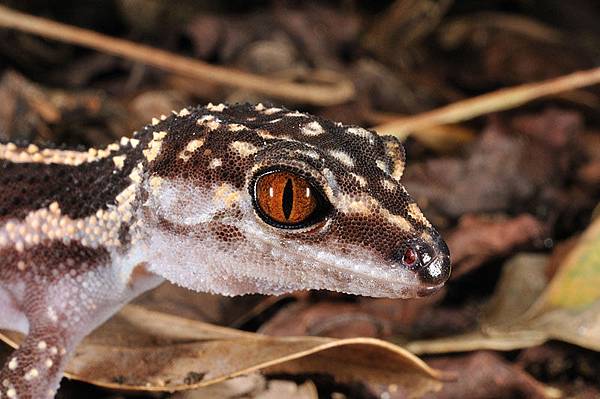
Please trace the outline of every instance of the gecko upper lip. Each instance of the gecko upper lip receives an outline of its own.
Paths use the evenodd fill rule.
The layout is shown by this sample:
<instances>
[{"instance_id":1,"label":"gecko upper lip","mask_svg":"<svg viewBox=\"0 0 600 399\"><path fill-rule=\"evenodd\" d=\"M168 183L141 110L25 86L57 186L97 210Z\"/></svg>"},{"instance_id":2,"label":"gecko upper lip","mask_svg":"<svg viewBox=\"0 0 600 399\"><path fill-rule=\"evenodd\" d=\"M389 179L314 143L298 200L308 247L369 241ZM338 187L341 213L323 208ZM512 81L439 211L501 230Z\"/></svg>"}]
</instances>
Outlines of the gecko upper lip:
<instances>
[{"instance_id":1,"label":"gecko upper lip","mask_svg":"<svg viewBox=\"0 0 600 399\"><path fill-rule=\"evenodd\" d=\"M451 267L449 254L444 253L437 256L427 263L420 267L417 273L421 281L429 286L429 288L441 287L450 276Z\"/></svg>"}]
</instances>

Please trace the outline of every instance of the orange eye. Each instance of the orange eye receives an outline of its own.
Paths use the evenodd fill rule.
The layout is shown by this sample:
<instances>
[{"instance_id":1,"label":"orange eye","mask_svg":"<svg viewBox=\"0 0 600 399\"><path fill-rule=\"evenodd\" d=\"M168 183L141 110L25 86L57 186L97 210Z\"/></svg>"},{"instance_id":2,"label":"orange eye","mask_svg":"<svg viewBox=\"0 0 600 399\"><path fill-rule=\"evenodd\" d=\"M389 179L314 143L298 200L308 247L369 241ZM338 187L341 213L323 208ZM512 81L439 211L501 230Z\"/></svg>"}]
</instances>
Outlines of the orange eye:
<instances>
[{"instance_id":1,"label":"orange eye","mask_svg":"<svg viewBox=\"0 0 600 399\"><path fill-rule=\"evenodd\" d=\"M304 227L319 220L325 213L327 206L321 193L310 184L306 179L288 171L275 171L260 176L256 181L255 186L254 199L258 207L259 213L266 222L277 227Z\"/></svg>"}]
</instances>

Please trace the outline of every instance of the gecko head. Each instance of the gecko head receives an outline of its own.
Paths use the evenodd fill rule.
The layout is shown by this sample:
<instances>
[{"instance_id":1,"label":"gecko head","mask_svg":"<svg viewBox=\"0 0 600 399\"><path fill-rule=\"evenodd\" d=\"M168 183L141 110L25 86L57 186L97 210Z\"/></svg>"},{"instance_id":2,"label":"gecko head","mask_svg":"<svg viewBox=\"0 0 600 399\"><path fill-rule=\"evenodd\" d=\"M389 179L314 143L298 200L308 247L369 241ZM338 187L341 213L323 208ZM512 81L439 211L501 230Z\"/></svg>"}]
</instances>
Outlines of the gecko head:
<instances>
[{"instance_id":1,"label":"gecko head","mask_svg":"<svg viewBox=\"0 0 600 399\"><path fill-rule=\"evenodd\" d=\"M450 258L447 246L400 182L405 160L403 147L395 138L379 135L364 129L346 126L308 115L276 108L236 106L214 112L201 107L192 114L194 120L208 121L211 125L198 132L176 125L189 136L177 135L179 143L162 143L163 149L151 168L147 186L150 217L144 223L149 227L146 243L152 252L151 269L172 281L193 289L231 295L249 293L275 294L302 289L324 289L375 297L415 297L428 295L439 289L450 275ZM202 124L194 123L196 129L202 129Z\"/></svg>"},{"instance_id":2,"label":"gecko head","mask_svg":"<svg viewBox=\"0 0 600 399\"><path fill-rule=\"evenodd\" d=\"M303 282L314 287L370 296L403 297L426 296L436 291L446 282L450 272L450 257L447 245L399 181L404 163L404 153L400 143L392 137L383 138L369 134L370 151L365 151L360 140L353 136L348 142L338 138L341 149L325 149L291 141L277 143L255 157L255 164L247 180L247 187L256 221L255 229L266 231L303 255L305 263L311 266L304 272L313 274Z\"/></svg>"}]
</instances>

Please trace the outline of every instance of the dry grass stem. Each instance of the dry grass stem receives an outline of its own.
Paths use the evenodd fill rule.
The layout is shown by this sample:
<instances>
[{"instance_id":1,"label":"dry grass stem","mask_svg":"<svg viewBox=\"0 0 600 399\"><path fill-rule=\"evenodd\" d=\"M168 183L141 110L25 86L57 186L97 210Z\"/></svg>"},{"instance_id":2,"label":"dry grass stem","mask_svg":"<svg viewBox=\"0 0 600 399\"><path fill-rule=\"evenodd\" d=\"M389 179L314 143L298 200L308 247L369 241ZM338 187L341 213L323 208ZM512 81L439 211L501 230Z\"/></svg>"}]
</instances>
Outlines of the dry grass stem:
<instances>
[{"instance_id":1,"label":"dry grass stem","mask_svg":"<svg viewBox=\"0 0 600 399\"><path fill-rule=\"evenodd\" d=\"M354 87L351 82L338 76L329 78L321 84L301 84L283 80L275 79L222 67L211 65L202 61L181 56L170 52L112 37L91 31L19 12L0 5L0 27L13 29L68 43L90 48L113 55L140 62L181 76L208 81L226 86L245 89L272 97L300 103L306 103L325 106L346 102L354 96Z\"/></svg>"},{"instance_id":2,"label":"dry grass stem","mask_svg":"<svg viewBox=\"0 0 600 399\"><path fill-rule=\"evenodd\" d=\"M540 98L600 83L600 68L594 68L589 70L581 71L541 82L525 84L514 87L502 89L489 93L453 103L446 106L416 115L395 120L378 125L374 129L383 134L391 134L403 138L416 131L422 131L436 126L456 123L491 113L511 109Z\"/></svg>"}]
</instances>

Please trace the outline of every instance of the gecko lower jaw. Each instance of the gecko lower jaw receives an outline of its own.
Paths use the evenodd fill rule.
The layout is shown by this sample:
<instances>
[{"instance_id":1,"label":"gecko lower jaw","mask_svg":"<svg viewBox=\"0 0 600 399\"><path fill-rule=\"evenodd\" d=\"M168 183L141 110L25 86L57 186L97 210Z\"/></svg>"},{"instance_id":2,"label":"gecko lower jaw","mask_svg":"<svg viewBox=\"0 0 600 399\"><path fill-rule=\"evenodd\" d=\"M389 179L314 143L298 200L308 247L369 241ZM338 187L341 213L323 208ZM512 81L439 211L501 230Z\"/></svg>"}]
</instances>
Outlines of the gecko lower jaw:
<instances>
[{"instance_id":1,"label":"gecko lower jaw","mask_svg":"<svg viewBox=\"0 0 600 399\"><path fill-rule=\"evenodd\" d=\"M435 293L439 291L444 285L443 283L435 286L421 287L416 291L416 296L420 298L430 296Z\"/></svg>"}]
</instances>

